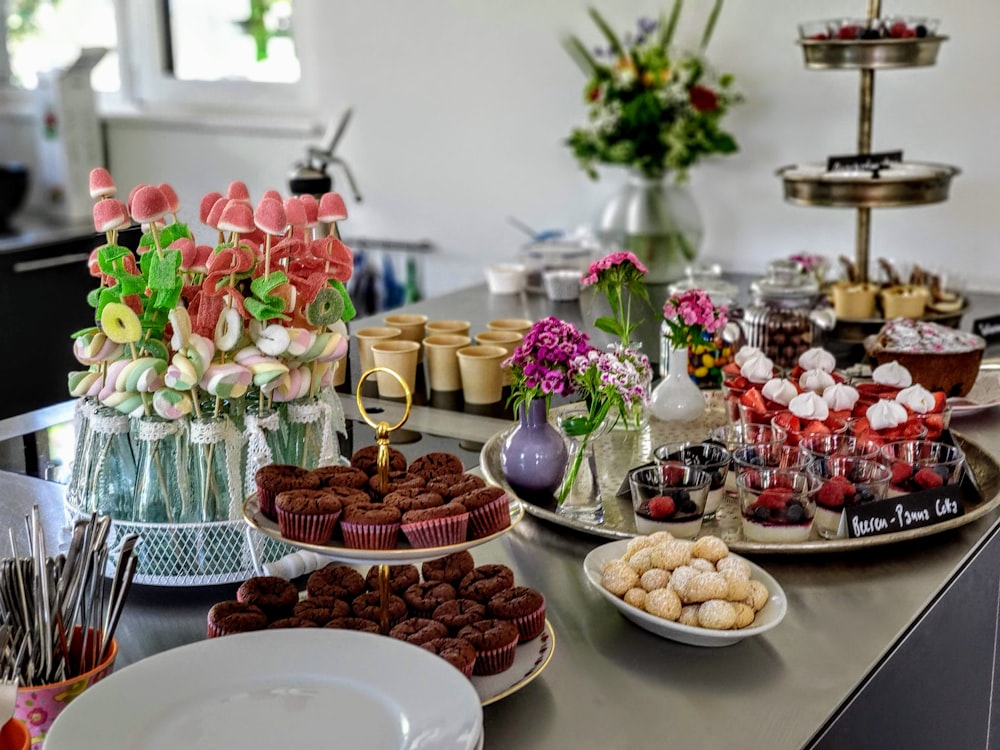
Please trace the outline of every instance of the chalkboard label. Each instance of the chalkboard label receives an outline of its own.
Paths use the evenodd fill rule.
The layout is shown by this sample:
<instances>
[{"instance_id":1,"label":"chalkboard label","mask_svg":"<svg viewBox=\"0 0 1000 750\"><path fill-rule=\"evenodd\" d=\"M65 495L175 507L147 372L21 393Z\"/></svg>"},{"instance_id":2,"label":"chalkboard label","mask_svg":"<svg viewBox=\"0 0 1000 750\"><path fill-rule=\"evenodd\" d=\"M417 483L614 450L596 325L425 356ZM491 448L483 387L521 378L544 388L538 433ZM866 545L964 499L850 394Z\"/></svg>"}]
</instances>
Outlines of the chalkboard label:
<instances>
[{"instance_id":1,"label":"chalkboard label","mask_svg":"<svg viewBox=\"0 0 1000 750\"><path fill-rule=\"evenodd\" d=\"M963 498L965 493L960 485L949 485L858 505L845 509L845 518L849 537L854 538L899 532L935 524L964 514Z\"/></svg>"},{"instance_id":2,"label":"chalkboard label","mask_svg":"<svg viewBox=\"0 0 1000 750\"><path fill-rule=\"evenodd\" d=\"M1000 315L976 319L972 325L972 331L985 339L989 343L995 343L1000 341Z\"/></svg>"},{"instance_id":3,"label":"chalkboard label","mask_svg":"<svg viewBox=\"0 0 1000 750\"><path fill-rule=\"evenodd\" d=\"M850 171L871 171L875 177L880 170L888 168L894 164L902 162L904 153L900 150L865 154L834 156L827 157L827 172Z\"/></svg>"}]
</instances>

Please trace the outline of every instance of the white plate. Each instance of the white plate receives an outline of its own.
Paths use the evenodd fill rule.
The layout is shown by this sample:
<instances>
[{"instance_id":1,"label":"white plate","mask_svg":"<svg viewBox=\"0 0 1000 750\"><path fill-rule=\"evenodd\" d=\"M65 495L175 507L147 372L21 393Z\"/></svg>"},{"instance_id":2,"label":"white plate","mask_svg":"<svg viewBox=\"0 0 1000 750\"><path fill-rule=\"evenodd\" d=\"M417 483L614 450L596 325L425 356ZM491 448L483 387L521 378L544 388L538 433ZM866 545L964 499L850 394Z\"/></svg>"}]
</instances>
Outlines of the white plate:
<instances>
[{"instance_id":1,"label":"white plate","mask_svg":"<svg viewBox=\"0 0 1000 750\"><path fill-rule=\"evenodd\" d=\"M947 399L951 408L953 417L976 414L1000 405L1000 370L982 368L973 387L965 397Z\"/></svg>"},{"instance_id":2,"label":"white plate","mask_svg":"<svg viewBox=\"0 0 1000 750\"><path fill-rule=\"evenodd\" d=\"M720 631L685 625L654 616L628 604L601 586L601 571L604 563L621 557L626 551L630 540L624 539L604 544L592 550L584 559L584 571L591 584L629 620L648 631L665 638L689 645L711 647L732 645L746 638L762 634L778 625L785 616L787 609L787 601L784 593L777 581L761 567L748 560L752 578L760 581L766 586L770 595L767 603L757 614L753 625L745 629Z\"/></svg>"},{"instance_id":3,"label":"white plate","mask_svg":"<svg viewBox=\"0 0 1000 750\"><path fill-rule=\"evenodd\" d=\"M163 652L130 665L84 692L56 719L45 741L46 750L107 750L111 748L142 748L146 750L216 750L226 747L320 749L333 745L374 750L473 750L482 735L482 707L470 681L440 657L405 642L361 632L330 629L278 629L208 639Z\"/></svg>"},{"instance_id":4,"label":"white plate","mask_svg":"<svg viewBox=\"0 0 1000 750\"><path fill-rule=\"evenodd\" d=\"M483 705L488 705L512 694L531 682L547 665L554 651L555 643L554 632L550 623L547 619L544 630L537 638L517 646L514 662L510 668L494 675L472 676L472 683Z\"/></svg>"}]
</instances>

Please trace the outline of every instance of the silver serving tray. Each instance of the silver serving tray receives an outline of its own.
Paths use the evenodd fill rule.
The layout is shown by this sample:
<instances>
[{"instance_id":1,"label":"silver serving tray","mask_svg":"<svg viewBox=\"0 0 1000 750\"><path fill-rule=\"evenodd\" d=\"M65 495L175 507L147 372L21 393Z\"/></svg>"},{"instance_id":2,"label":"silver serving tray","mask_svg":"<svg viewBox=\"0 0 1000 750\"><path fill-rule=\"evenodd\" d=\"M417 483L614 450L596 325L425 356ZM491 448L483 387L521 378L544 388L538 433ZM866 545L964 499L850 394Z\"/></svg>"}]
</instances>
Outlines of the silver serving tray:
<instances>
[{"instance_id":1,"label":"silver serving tray","mask_svg":"<svg viewBox=\"0 0 1000 750\"><path fill-rule=\"evenodd\" d=\"M927 205L947 200L952 178L960 173L960 169L953 166L932 163L904 162L902 166L910 165L928 168L931 173L882 177L875 179L865 176L854 179L842 176L833 177L825 173L813 175L792 174L800 165L787 165L777 170L776 174L783 179L785 201L800 205L852 208L877 208Z\"/></svg>"},{"instance_id":2,"label":"silver serving tray","mask_svg":"<svg viewBox=\"0 0 1000 750\"><path fill-rule=\"evenodd\" d=\"M936 62L941 43L947 40L948 36L936 35L922 38L863 40L820 40L798 39L803 51L805 66L810 69L888 69L933 66Z\"/></svg>"},{"instance_id":3,"label":"silver serving tray","mask_svg":"<svg viewBox=\"0 0 1000 750\"><path fill-rule=\"evenodd\" d=\"M981 447L957 433L951 432L957 443L965 451L968 464L984 498L978 502L966 501L963 515L933 525L875 536L829 540L820 538L815 531L809 540L801 543L765 543L748 541L743 536L739 510L734 498L724 499L715 518L704 522L699 536L714 535L724 539L732 551L743 554L810 554L851 551L896 543L937 534L968 524L987 514L1000 505L1000 464ZM629 496L619 497L615 493L629 466L617 467L607 475L602 471L601 483L605 514L604 524L594 524L565 517L556 512L554 506L543 506L520 498L526 512L538 518L581 532L612 539L629 538L638 535ZM486 480L507 490L513 496L517 496L506 482L500 466L500 450L508 431L503 431L491 437L482 448L480 469ZM653 434L651 444L655 446L666 441ZM664 423L652 423L653 431L663 429Z\"/></svg>"}]
</instances>

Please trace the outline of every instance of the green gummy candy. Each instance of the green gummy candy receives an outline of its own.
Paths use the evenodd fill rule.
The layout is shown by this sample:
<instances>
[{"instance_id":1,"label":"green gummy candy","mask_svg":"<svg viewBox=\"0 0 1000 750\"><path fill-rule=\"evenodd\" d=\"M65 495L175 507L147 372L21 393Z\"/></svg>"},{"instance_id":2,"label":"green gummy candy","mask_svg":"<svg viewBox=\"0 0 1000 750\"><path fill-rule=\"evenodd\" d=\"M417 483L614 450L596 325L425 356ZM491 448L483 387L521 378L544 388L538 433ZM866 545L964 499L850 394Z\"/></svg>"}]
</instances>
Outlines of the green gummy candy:
<instances>
[{"instance_id":1,"label":"green gummy candy","mask_svg":"<svg viewBox=\"0 0 1000 750\"><path fill-rule=\"evenodd\" d=\"M331 287L325 287L319 291L314 301L307 306L305 313L307 321L314 326L325 326L335 323L340 320L344 310L344 302L337 290Z\"/></svg>"},{"instance_id":2,"label":"green gummy candy","mask_svg":"<svg viewBox=\"0 0 1000 750\"><path fill-rule=\"evenodd\" d=\"M330 283L332 288L336 290L342 298L343 302L343 311L341 315L341 320L347 322L355 318L357 313L348 293L346 288L342 282L338 280L332 280Z\"/></svg>"}]
</instances>

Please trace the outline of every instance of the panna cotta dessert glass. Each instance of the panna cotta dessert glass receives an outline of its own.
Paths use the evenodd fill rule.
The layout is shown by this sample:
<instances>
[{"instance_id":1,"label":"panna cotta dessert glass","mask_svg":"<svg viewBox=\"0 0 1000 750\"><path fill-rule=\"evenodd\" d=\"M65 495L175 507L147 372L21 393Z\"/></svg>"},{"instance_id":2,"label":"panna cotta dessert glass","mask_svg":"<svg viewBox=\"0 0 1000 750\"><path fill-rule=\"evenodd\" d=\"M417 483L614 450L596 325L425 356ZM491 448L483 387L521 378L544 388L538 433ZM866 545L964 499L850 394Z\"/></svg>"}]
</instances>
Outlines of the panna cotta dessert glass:
<instances>
[{"instance_id":1,"label":"panna cotta dessert glass","mask_svg":"<svg viewBox=\"0 0 1000 750\"><path fill-rule=\"evenodd\" d=\"M830 539L847 537L844 515L845 508L882 499L886 496L890 478L890 469L878 460L841 455L820 458L811 463L806 471L822 480L816 496L816 513L814 517L814 525L820 536Z\"/></svg>"},{"instance_id":2,"label":"panna cotta dessert glass","mask_svg":"<svg viewBox=\"0 0 1000 750\"><path fill-rule=\"evenodd\" d=\"M817 458L828 458L836 456L847 456L875 460L879 460L882 442L856 437L849 434L841 433L839 434L830 434L812 435L800 439L798 447Z\"/></svg>"},{"instance_id":3,"label":"panna cotta dessert glass","mask_svg":"<svg viewBox=\"0 0 1000 750\"><path fill-rule=\"evenodd\" d=\"M744 538L748 541L766 543L794 543L806 541L810 536L816 511L816 496L821 486L821 479L800 469L753 469L744 472L737 477L737 482Z\"/></svg>"},{"instance_id":4,"label":"panna cotta dessert glass","mask_svg":"<svg viewBox=\"0 0 1000 750\"><path fill-rule=\"evenodd\" d=\"M738 422L724 425L714 428L709 435L709 440L723 444L731 454L738 448L760 444L770 445L772 449L784 443L788 435L783 428L773 426ZM730 469L727 475L725 485L725 491L730 497L735 497L737 493L735 481L736 472L731 460Z\"/></svg>"},{"instance_id":5,"label":"panna cotta dessert glass","mask_svg":"<svg viewBox=\"0 0 1000 750\"><path fill-rule=\"evenodd\" d=\"M772 423L784 428L788 434L787 444L797 445L800 439L807 436L825 434L837 434L846 432L848 427L847 420L832 413L828 405L821 396L813 391L806 391L792 399L787 410L776 415Z\"/></svg>"},{"instance_id":6,"label":"panna cotta dessert glass","mask_svg":"<svg viewBox=\"0 0 1000 750\"><path fill-rule=\"evenodd\" d=\"M649 534L659 531L667 531L679 538L695 538L701 528L711 481L710 475L700 469L677 462L661 462L653 466L636 469L629 473L629 483L637 531L641 534Z\"/></svg>"},{"instance_id":7,"label":"panna cotta dessert glass","mask_svg":"<svg viewBox=\"0 0 1000 750\"><path fill-rule=\"evenodd\" d=\"M949 443L925 440L904 440L884 444L881 450L881 458L890 470L889 496L898 495L960 483L965 458L964 452L956 446Z\"/></svg>"},{"instance_id":8,"label":"panna cotta dessert glass","mask_svg":"<svg viewBox=\"0 0 1000 750\"><path fill-rule=\"evenodd\" d=\"M742 446L732 452L732 467L737 476L748 471L762 469L803 469L816 458L799 447L785 444L774 445L765 443Z\"/></svg>"},{"instance_id":9,"label":"panna cotta dessert glass","mask_svg":"<svg viewBox=\"0 0 1000 750\"><path fill-rule=\"evenodd\" d=\"M677 462L700 469L708 473L711 481L704 511L704 519L714 518L725 493L725 487L732 455L721 443L710 441L699 442L680 442L663 444L654 449L654 457L657 462Z\"/></svg>"}]
</instances>

